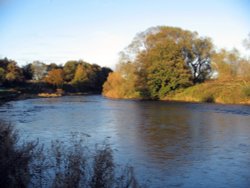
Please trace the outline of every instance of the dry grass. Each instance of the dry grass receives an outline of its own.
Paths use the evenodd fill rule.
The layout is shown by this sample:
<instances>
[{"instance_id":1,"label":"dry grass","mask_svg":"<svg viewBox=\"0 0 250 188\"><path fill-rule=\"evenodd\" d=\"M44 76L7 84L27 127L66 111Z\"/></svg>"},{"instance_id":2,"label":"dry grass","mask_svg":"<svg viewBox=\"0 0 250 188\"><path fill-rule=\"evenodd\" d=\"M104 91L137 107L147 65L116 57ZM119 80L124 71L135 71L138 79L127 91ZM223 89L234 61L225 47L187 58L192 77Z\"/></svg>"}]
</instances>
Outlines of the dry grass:
<instances>
[{"instance_id":1,"label":"dry grass","mask_svg":"<svg viewBox=\"0 0 250 188\"><path fill-rule=\"evenodd\" d=\"M72 137L68 144L60 141L53 141L51 147L47 150L46 150L36 142L27 142L21 143L17 132L13 128L12 126L0 123L0 188L11 187L33 187L76 188L80 187L99 188L101 187L106 188L112 187L121 188L132 188L139 187L132 168L128 166L121 168L114 162L112 149L108 144L104 144L91 151L84 145L85 141L85 136L77 133L71 135Z\"/></svg>"},{"instance_id":2,"label":"dry grass","mask_svg":"<svg viewBox=\"0 0 250 188\"><path fill-rule=\"evenodd\" d=\"M34 159L34 155L37 144L36 142L34 143L28 142L19 144L19 137L17 132L13 130L13 128L9 125L3 125L1 122L0 127L0 178L0 187L26 187L28 184L31 178L29 167L30 163L32 163Z\"/></svg>"},{"instance_id":3,"label":"dry grass","mask_svg":"<svg viewBox=\"0 0 250 188\"><path fill-rule=\"evenodd\" d=\"M57 93L39 93L38 96L41 97L46 97L44 98L53 97L58 97L63 96L61 94Z\"/></svg>"},{"instance_id":4,"label":"dry grass","mask_svg":"<svg viewBox=\"0 0 250 188\"><path fill-rule=\"evenodd\" d=\"M248 95L248 88L250 88L250 82L248 82L241 80L233 80L223 81L213 80L215 81L210 81L190 87L186 89L177 91L165 97L163 100L174 100L178 101L199 102L211 102L227 104L249 104L250 100L250 95Z\"/></svg>"}]
</instances>

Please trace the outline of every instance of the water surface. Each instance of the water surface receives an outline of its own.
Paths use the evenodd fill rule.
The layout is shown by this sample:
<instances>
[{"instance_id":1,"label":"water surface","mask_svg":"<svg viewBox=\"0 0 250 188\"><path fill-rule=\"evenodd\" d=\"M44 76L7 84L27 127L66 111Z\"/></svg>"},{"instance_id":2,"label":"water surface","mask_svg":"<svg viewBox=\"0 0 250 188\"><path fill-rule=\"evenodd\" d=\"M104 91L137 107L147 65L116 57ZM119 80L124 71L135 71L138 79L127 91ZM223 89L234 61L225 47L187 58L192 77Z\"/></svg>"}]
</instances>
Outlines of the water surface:
<instances>
[{"instance_id":1,"label":"water surface","mask_svg":"<svg viewBox=\"0 0 250 188\"><path fill-rule=\"evenodd\" d=\"M32 99L20 101L12 101L0 107L0 119L10 122L19 129L21 134L27 139L39 138L40 142L48 146L52 140L58 139L67 141L70 136L71 132L82 132L90 136L87 141L90 146L108 139L114 150L115 160L122 165L128 163L135 167L135 171L139 180L144 182L151 187L250 187L250 106L236 105L201 104L154 101L142 101L110 100L98 95L92 96L75 96L45 99Z\"/></svg>"}]
</instances>

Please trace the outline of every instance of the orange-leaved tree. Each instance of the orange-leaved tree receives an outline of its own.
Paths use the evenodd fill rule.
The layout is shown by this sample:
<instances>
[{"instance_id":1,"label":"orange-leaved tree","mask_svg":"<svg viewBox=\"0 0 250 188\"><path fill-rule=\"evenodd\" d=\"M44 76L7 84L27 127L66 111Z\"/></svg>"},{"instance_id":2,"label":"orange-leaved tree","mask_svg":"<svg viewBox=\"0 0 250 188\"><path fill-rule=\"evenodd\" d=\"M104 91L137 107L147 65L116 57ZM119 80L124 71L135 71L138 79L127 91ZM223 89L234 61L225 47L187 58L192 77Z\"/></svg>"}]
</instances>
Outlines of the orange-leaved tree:
<instances>
[{"instance_id":1,"label":"orange-leaved tree","mask_svg":"<svg viewBox=\"0 0 250 188\"><path fill-rule=\"evenodd\" d=\"M62 87L64 80L64 73L62 69L51 69L53 70L49 71L45 79L45 83L46 82L57 87L57 88Z\"/></svg>"}]
</instances>

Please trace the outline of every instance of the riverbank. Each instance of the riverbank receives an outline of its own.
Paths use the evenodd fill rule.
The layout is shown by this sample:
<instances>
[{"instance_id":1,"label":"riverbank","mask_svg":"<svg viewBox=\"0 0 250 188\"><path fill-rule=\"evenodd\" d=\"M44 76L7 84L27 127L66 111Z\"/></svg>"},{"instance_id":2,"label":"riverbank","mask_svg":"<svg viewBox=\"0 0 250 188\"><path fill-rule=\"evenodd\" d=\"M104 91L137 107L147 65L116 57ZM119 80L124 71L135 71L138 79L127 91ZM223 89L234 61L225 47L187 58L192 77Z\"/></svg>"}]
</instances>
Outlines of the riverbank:
<instances>
[{"instance_id":1,"label":"riverbank","mask_svg":"<svg viewBox=\"0 0 250 188\"><path fill-rule=\"evenodd\" d=\"M230 104L241 104L250 105L250 81L240 80L229 80L225 81L217 80L212 80L186 88L177 90L170 93L166 96L158 100L167 101L192 102L207 103ZM140 100L147 100L149 99L137 98L122 98L111 96L104 94L105 97L113 99Z\"/></svg>"},{"instance_id":2,"label":"riverbank","mask_svg":"<svg viewBox=\"0 0 250 188\"><path fill-rule=\"evenodd\" d=\"M208 103L229 104L241 104L250 105L250 82L242 80L235 80L223 81L214 80L192 86L185 89L175 91L166 96L159 100L168 101L193 102L204 102ZM0 105L6 102L14 100L23 100L33 98L48 98L53 97L72 96L99 94L101 94L96 92L80 92L76 93L64 92L55 92L45 93L47 92L39 93L32 93L20 91L18 90L11 89L7 90L0 90ZM113 99L141 100L147 100L149 99L135 98L118 98L111 96L105 96L105 97Z\"/></svg>"},{"instance_id":3,"label":"riverbank","mask_svg":"<svg viewBox=\"0 0 250 188\"><path fill-rule=\"evenodd\" d=\"M230 104L245 104L249 105L250 103L250 82L247 82L243 80L235 80L225 81L211 80L213 81L208 81L204 83L198 84L194 86L174 92L163 98L162 100L178 101L193 102L205 102L209 103Z\"/></svg>"},{"instance_id":4,"label":"riverbank","mask_svg":"<svg viewBox=\"0 0 250 188\"><path fill-rule=\"evenodd\" d=\"M99 94L101 93L93 92L86 92L68 93L70 92L59 93L55 92L51 93L25 93L17 90L11 89L7 90L1 90L0 93L0 105L1 105L7 102L17 100L22 100L38 98L47 98L67 96L75 96L88 95L92 95Z\"/></svg>"},{"instance_id":5,"label":"riverbank","mask_svg":"<svg viewBox=\"0 0 250 188\"><path fill-rule=\"evenodd\" d=\"M6 102L17 99L20 95L20 92L14 91L16 90L6 89L1 89L0 92L0 105L1 105Z\"/></svg>"}]
</instances>

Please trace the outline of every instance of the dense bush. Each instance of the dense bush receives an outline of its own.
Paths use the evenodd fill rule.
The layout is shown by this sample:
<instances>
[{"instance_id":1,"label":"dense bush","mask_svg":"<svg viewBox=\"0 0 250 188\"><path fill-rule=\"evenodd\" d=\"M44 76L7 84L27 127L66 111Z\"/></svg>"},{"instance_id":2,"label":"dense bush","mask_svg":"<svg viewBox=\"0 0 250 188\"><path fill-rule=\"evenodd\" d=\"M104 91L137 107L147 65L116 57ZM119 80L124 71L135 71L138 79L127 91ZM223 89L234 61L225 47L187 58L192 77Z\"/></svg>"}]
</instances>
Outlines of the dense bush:
<instances>
[{"instance_id":1,"label":"dense bush","mask_svg":"<svg viewBox=\"0 0 250 188\"><path fill-rule=\"evenodd\" d=\"M0 187L26 187L30 180L31 176L29 168L29 164L33 163L36 143L27 142L22 144L18 145L19 141L18 133L11 128L13 127L0 124L0 178Z\"/></svg>"},{"instance_id":2,"label":"dense bush","mask_svg":"<svg viewBox=\"0 0 250 188\"><path fill-rule=\"evenodd\" d=\"M243 93L244 91L245 96L250 97L250 86L247 86L243 88Z\"/></svg>"},{"instance_id":3,"label":"dense bush","mask_svg":"<svg viewBox=\"0 0 250 188\"><path fill-rule=\"evenodd\" d=\"M211 94L207 94L203 96L201 100L201 102L212 103L216 102L215 101L214 96Z\"/></svg>"}]
</instances>

